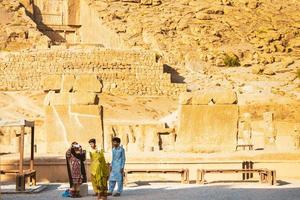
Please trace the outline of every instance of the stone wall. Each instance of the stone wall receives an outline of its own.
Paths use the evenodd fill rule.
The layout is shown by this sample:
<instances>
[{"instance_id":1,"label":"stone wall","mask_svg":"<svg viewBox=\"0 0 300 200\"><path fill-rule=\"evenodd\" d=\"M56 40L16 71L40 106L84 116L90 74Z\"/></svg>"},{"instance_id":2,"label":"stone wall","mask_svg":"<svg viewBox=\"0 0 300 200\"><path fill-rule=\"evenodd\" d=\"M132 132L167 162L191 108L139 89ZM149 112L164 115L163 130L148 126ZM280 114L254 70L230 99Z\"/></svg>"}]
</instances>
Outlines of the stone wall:
<instances>
[{"instance_id":1,"label":"stone wall","mask_svg":"<svg viewBox=\"0 0 300 200\"><path fill-rule=\"evenodd\" d=\"M56 88L47 88L44 83L51 79L59 84L63 75L76 75L85 74L96 75L103 85L102 92L121 95L177 95L186 90L185 84L181 84L171 83L170 74L163 73L163 66L156 62L156 55L150 52L132 51L102 50L103 49L83 50L53 50L28 52L10 53L0 64L0 91L7 91L30 90L56 90Z\"/></svg>"},{"instance_id":2,"label":"stone wall","mask_svg":"<svg viewBox=\"0 0 300 200\"><path fill-rule=\"evenodd\" d=\"M84 149L89 149L88 140L92 138L96 138L100 147L103 142L103 134L102 127L101 114L100 109L98 105L72 105L64 104L66 105L48 106L45 107L45 114L46 116L44 124L45 126L45 133L47 138L45 144L37 144L40 145L47 145L47 153L59 154L63 154L73 141L76 141L83 145Z\"/></svg>"},{"instance_id":3,"label":"stone wall","mask_svg":"<svg viewBox=\"0 0 300 200\"><path fill-rule=\"evenodd\" d=\"M234 150L236 141L238 122L238 106L234 104L237 103L236 94L230 90L211 89L209 90L196 93L183 93L180 98L178 129L176 144L176 150L190 152L205 152L228 151Z\"/></svg>"},{"instance_id":4,"label":"stone wall","mask_svg":"<svg viewBox=\"0 0 300 200\"><path fill-rule=\"evenodd\" d=\"M237 145L253 145L253 149L284 151L291 151L300 149L300 117L298 111L300 105L296 103L289 105L285 105L273 103L268 104L236 105L237 99L235 92L220 87L192 93L183 93L180 97L178 129L176 143L176 150L185 151L205 152L228 151L234 151Z\"/></svg>"}]
</instances>

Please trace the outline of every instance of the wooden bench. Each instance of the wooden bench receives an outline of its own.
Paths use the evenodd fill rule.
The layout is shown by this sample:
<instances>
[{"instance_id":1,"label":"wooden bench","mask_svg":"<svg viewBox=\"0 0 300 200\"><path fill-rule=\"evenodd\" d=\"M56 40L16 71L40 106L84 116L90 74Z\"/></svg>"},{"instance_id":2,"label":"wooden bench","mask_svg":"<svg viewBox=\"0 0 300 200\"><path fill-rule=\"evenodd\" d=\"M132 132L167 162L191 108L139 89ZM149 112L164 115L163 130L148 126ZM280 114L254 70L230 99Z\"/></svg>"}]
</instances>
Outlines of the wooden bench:
<instances>
[{"instance_id":1,"label":"wooden bench","mask_svg":"<svg viewBox=\"0 0 300 200\"><path fill-rule=\"evenodd\" d=\"M125 175L124 180L124 184L127 185L128 181L128 174L139 173L164 173L162 174L171 173L176 173L181 174L181 183L184 184L189 184L189 169L126 169L124 175Z\"/></svg>"},{"instance_id":2,"label":"wooden bench","mask_svg":"<svg viewBox=\"0 0 300 200\"><path fill-rule=\"evenodd\" d=\"M267 183L271 185L275 185L276 183L276 172L275 170L261 169L198 169L197 172L197 181L196 179L197 184L204 184L205 182L204 176L208 173L221 173L225 174L234 173L240 173L247 174L258 173L260 178L260 182L263 183Z\"/></svg>"},{"instance_id":3,"label":"wooden bench","mask_svg":"<svg viewBox=\"0 0 300 200\"><path fill-rule=\"evenodd\" d=\"M237 145L236 146L236 150L237 152L238 148L243 148L244 151L247 147L249 150L253 150L253 145L251 144L239 144Z\"/></svg>"},{"instance_id":4,"label":"wooden bench","mask_svg":"<svg viewBox=\"0 0 300 200\"><path fill-rule=\"evenodd\" d=\"M19 191L25 191L26 179L28 185L36 185L36 171L34 170L24 170L22 175L19 172L19 170L2 170L1 169L0 174L7 175L15 175L16 177L16 190Z\"/></svg>"}]
</instances>

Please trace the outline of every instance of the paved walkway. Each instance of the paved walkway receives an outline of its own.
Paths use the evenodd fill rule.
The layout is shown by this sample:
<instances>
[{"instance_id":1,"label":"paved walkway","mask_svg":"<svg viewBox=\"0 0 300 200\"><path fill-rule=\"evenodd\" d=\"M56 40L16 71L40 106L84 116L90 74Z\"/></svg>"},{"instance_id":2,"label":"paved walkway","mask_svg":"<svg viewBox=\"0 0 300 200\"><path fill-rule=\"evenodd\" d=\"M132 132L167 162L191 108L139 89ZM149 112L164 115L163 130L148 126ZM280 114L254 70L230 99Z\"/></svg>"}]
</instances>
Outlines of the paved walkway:
<instances>
[{"instance_id":1,"label":"paved walkway","mask_svg":"<svg viewBox=\"0 0 300 200\"><path fill-rule=\"evenodd\" d=\"M284 182L277 186L269 186L256 183L228 183L210 184L202 186L194 185L183 185L176 183L141 183L127 187L121 197L111 197L108 199L133 200L206 200L300 200L300 182L296 182L290 183ZM69 199L61 197L62 192L66 189L67 185L65 184L50 184L43 192L36 194L9 194L1 195L2 200L48 200ZM97 198L92 195L91 187L89 187L90 196L81 198L83 200L90 200Z\"/></svg>"}]
</instances>

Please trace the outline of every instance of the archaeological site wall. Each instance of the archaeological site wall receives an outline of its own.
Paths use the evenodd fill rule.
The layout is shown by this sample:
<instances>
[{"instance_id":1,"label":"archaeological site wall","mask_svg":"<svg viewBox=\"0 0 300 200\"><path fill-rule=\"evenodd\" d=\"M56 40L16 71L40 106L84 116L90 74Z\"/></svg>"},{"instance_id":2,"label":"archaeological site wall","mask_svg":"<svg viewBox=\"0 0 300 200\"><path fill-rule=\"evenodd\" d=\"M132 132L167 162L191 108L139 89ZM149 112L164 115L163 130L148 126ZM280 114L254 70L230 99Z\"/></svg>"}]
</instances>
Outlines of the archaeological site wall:
<instances>
[{"instance_id":1,"label":"archaeological site wall","mask_svg":"<svg viewBox=\"0 0 300 200\"><path fill-rule=\"evenodd\" d=\"M300 128L300 116L298 112L297 112L300 108L300 104L285 104L269 103L271 104L241 105L239 107L239 133L238 140L244 137L243 134L245 131L251 133L251 137L254 145L258 148L269 149L276 149L282 151L289 151L294 150L299 148Z\"/></svg>"},{"instance_id":2,"label":"archaeological site wall","mask_svg":"<svg viewBox=\"0 0 300 200\"><path fill-rule=\"evenodd\" d=\"M101 145L107 149L110 145L110 140L112 136L120 136L128 143L124 144L129 151L149 151L158 150L159 146L159 136L156 130L164 128L164 124L160 123L154 125L144 124L132 124L124 126L129 130L134 127L134 131L129 131L125 133L121 133L119 124L113 124L113 129L103 125L103 114L99 97L101 93L122 96L130 95L133 96L177 96L182 92L186 91L186 84L171 83L170 74L164 72L163 65L158 61L155 53L144 51L128 51L101 49L58 49L54 49L39 51L27 51L7 54L0 63L0 91L4 92L9 91L26 91L30 92L37 91L43 91L47 94L43 102L44 108L44 117L42 125L39 132L41 137L37 137L38 141L37 148L39 153L63 153L72 141L88 141L89 138L94 137L98 140ZM109 131L104 134L104 129Z\"/></svg>"},{"instance_id":3,"label":"archaeological site wall","mask_svg":"<svg viewBox=\"0 0 300 200\"><path fill-rule=\"evenodd\" d=\"M253 145L253 149L284 151L292 151L300 148L300 122L299 113L296 112L300 107L299 103L289 105L279 104L260 104L238 105L238 100L235 92L226 89L214 88L215 89L201 91L192 93L183 93L180 98L179 107L179 116L177 137L176 144L176 150L200 152L232 151L236 149L237 145Z\"/></svg>"},{"instance_id":4,"label":"archaeological site wall","mask_svg":"<svg viewBox=\"0 0 300 200\"><path fill-rule=\"evenodd\" d=\"M230 151L235 149L238 124L238 110L236 94L230 90L222 90L210 90L195 94L187 93L188 94L183 93L180 98L179 112L178 133L176 144L176 149L184 151L205 152Z\"/></svg>"},{"instance_id":5,"label":"archaeological site wall","mask_svg":"<svg viewBox=\"0 0 300 200\"><path fill-rule=\"evenodd\" d=\"M48 86L46 82L55 82L59 84L63 75L95 74L103 85L102 92L121 95L123 94L136 95L177 95L186 90L186 86L182 84L171 83L170 74L163 73L163 66L156 62L156 57L154 53L131 51L100 50L80 51L61 51L50 50L39 52L29 52L10 54L4 61L0 62L0 80L1 78L0 90L4 91L33 90L57 90L56 85Z\"/></svg>"}]
</instances>

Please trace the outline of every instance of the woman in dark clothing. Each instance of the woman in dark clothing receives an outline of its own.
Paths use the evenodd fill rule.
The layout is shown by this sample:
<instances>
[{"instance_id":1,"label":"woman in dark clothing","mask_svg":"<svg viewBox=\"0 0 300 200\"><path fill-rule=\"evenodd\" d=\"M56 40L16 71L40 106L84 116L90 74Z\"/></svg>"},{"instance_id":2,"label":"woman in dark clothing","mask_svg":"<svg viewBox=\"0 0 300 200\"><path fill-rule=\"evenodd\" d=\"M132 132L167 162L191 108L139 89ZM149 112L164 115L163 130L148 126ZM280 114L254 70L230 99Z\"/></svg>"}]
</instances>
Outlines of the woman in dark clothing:
<instances>
[{"instance_id":1,"label":"woman in dark clothing","mask_svg":"<svg viewBox=\"0 0 300 200\"><path fill-rule=\"evenodd\" d=\"M86 183L87 182L87 178L86 173L84 162L86 159L86 152L84 149L83 151L80 145L80 154L73 154L76 158L80 160L81 166L81 173L83 177L82 179L82 183ZM74 149L74 146L79 144L77 142L73 142L71 145L71 147L67 150L66 155L67 171L68 171L69 183L71 189L73 187L73 183L71 173L70 161L72 149Z\"/></svg>"},{"instance_id":2,"label":"woman in dark clothing","mask_svg":"<svg viewBox=\"0 0 300 200\"><path fill-rule=\"evenodd\" d=\"M82 182L82 183L86 183L87 181L87 177L85 167L84 162L86 159L86 151L81 149L83 148L80 146L80 152L79 157L76 157L80 160L81 164L81 173L83 177Z\"/></svg>"},{"instance_id":3,"label":"woman in dark clothing","mask_svg":"<svg viewBox=\"0 0 300 200\"><path fill-rule=\"evenodd\" d=\"M70 189L71 197L75 198L80 197L80 186L82 183L83 177L81 171L81 161L79 158L81 154L80 147L81 146L77 144L73 146L75 148L71 148L71 156L69 160L72 182L72 188Z\"/></svg>"},{"instance_id":4,"label":"woman in dark clothing","mask_svg":"<svg viewBox=\"0 0 300 200\"><path fill-rule=\"evenodd\" d=\"M71 173L70 163L69 161L71 157L71 151L74 147L74 145L78 144L77 142L73 142L71 145L71 147L67 150L66 155L66 160L68 175L70 188L71 188L73 187L73 183Z\"/></svg>"}]
</instances>

